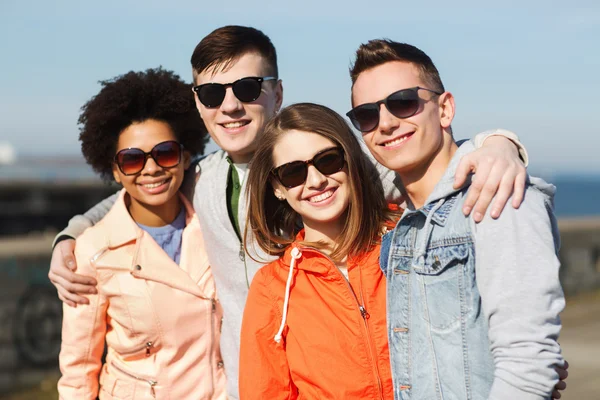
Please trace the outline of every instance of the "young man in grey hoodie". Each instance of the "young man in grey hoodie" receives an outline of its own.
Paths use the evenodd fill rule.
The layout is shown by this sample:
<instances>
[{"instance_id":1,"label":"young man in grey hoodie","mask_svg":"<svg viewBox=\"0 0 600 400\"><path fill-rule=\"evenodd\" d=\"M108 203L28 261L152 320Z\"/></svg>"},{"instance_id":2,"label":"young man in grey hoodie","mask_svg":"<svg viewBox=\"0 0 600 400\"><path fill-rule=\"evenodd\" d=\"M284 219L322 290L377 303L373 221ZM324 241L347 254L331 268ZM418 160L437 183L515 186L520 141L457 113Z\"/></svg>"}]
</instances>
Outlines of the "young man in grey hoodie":
<instances>
[{"instance_id":1,"label":"young man in grey hoodie","mask_svg":"<svg viewBox=\"0 0 600 400\"><path fill-rule=\"evenodd\" d=\"M381 264L388 281L388 332L396 399L548 399L559 379L556 368L564 363L557 340L561 326L559 315L565 304L558 274L559 235L553 212L554 186L532 177L527 185L523 203L518 209L509 208L495 221L485 218L478 224L461 212L469 185L456 189L453 185L460 158L474 150L470 142L457 147L451 127L455 109L454 97L445 88L431 59L415 46L384 40L372 40L358 49L355 63L351 71L353 109L347 114L357 129L361 130L367 147L379 162L399 174L408 198L408 208L393 231L385 235L382 243Z\"/></svg>"},{"instance_id":2,"label":"young man in grey hoodie","mask_svg":"<svg viewBox=\"0 0 600 400\"><path fill-rule=\"evenodd\" d=\"M237 26L226 26L213 31L198 44L191 58L197 107L211 137L223 149L207 156L194 165L191 174L190 195L199 218L220 301L224 311L221 339L222 360L215 360L218 365L226 368L229 398L237 398L238 362L241 320L250 281L257 270L263 265L247 257L242 250L241 241L245 226L246 203L245 194L245 176L260 133L267 122L279 109L283 100L283 88L278 74L276 51L269 38L260 31L253 28ZM472 190L469 208L480 214L484 214L497 188L499 193L491 211L498 215L514 188L517 198L522 191L525 173L514 145L504 138L491 137L486 143L486 147L474 155L465 157L462 164L465 170L476 169L480 190ZM69 305L85 304L87 300L81 294L93 292L96 283L94 278L77 275L73 257L74 240L84 229L100 220L112 205L114 199L108 199L84 215L74 217L65 231L59 234L60 241L54 249L49 277L58 289L59 297ZM401 194L394 184L395 173L381 167L383 181L388 195L397 200ZM502 135L513 137L508 131L490 131L486 136ZM481 134L475 139L479 148L483 142ZM257 255L267 261L271 259L266 253ZM512 206L518 206L518 199ZM473 208L480 191L479 199Z\"/></svg>"}]
</instances>

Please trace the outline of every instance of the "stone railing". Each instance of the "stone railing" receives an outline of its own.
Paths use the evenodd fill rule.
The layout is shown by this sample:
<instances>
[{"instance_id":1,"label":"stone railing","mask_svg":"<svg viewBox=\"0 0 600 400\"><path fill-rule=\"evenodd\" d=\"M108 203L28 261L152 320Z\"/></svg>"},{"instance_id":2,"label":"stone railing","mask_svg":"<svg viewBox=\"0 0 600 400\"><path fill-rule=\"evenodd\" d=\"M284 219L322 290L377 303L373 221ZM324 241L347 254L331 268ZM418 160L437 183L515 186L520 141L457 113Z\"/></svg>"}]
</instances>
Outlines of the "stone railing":
<instances>
[{"instance_id":1,"label":"stone railing","mask_svg":"<svg viewBox=\"0 0 600 400\"><path fill-rule=\"evenodd\" d=\"M560 258L562 266L560 274L561 280L565 293L568 295L600 289L600 217L588 217L590 218L563 219L559 220L559 229L561 233L561 241Z\"/></svg>"}]
</instances>

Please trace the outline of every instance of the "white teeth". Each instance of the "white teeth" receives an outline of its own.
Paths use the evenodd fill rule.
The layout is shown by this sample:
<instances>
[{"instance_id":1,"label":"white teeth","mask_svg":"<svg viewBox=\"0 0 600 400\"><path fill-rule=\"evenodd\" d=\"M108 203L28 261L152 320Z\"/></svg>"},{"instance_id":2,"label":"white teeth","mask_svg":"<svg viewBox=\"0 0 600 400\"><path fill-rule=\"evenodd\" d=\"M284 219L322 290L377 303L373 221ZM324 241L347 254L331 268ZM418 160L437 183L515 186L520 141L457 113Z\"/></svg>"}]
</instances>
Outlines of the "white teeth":
<instances>
[{"instance_id":1,"label":"white teeth","mask_svg":"<svg viewBox=\"0 0 600 400\"><path fill-rule=\"evenodd\" d=\"M405 135L401 137L392 141L384 143L384 145L385 147L392 146L399 144L406 140L410 135Z\"/></svg>"},{"instance_id":2,"label":"white teeth","mask_svg":"<svg viewBox=\"0 0 600 400\"><path fill-rule=\"evenodd\" d=\"M160 186L166 182L166 180L163 181L150 184L143 184L144 187L150 189L155 188Z\"/></svg>"},{"instance_id":3,"label":"white teeth","mask_svg":"<svg viewBox=\"0 0 600 400\"><path fill-rule=\"evenodd\" d=\"M234 128L238 128L248 124L248 122L246 121L239 121L235 122L232 122L223 124L224 127L229 129Z\"/></svg>"},{"instance_id":4,"label":"white teeth","mask_svg":"<svg viewBox=\"0 0 600 400\"><path fill-rule=\"evenodd\" d=\"M332 196L334 191L332 190L328 190L328 191L313 197L309 198L309 200L311 203L315 203L323 201L331 197Z\"/></svg>"}]
</instances>

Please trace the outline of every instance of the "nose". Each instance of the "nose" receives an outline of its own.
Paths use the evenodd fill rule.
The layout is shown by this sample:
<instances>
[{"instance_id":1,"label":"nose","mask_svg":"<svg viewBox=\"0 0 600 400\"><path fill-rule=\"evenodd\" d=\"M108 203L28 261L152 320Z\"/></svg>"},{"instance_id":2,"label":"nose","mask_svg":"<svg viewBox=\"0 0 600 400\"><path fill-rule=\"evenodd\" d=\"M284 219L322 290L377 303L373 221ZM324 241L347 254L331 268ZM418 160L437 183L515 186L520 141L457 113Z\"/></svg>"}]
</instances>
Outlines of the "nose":
<instances>
[{"instance_id":1,"label":"nose","mask_svg":"<svg viewBox=\"0 0 600 400\"><path fill-rule=\"evenodd\" d=\"M154 175L154 174L162 169L155 161L150 155L147 155L146 162L143 169L142 174L149 175Z\"/></svg>"},{"instance_id":2,"label":"nose","mask_svg":"<svg viewBox=\"0 0 600 400\"><path fill-rule=\"evenodd\" d=\"M390 113L386 106L384 104L380 104L380 110L379 125L377 129L383 134L394 132L398 128L400 123L400 119Z\"/></svg>"},{"instance_id":3,"label":"nose","mask_svg":"<svg viewBox=\"0 0 600 400\"><path fill-rule=\"evenodd\" d=\"M227 87L226 90L225 97L221 105L221 111L225 113L232 113L238 111L242 108L242 104L240 100L235 96L231 87Z\"/></svg>"},{"instance_id":4,"label":"nose","mask_svg":"<svg viewBox=\"0 0 600 400\"><path fill-rule=\"evenodd\" d=\"M311 189L318 189L322 188L327 181L327 177L324 175L316 168L312 165L309 165L307 173L306 186Z\"/></svg>"}]
</instances>

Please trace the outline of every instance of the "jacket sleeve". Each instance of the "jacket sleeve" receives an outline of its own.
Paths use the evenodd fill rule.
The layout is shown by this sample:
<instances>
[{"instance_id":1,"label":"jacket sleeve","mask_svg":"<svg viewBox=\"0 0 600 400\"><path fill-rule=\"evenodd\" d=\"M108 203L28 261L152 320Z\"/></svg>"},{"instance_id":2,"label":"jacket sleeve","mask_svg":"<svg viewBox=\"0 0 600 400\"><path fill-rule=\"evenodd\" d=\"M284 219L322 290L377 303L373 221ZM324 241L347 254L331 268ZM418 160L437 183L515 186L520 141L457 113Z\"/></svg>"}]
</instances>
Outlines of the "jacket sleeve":
<instances>
[{"instance_id":1,"label":"jacket sleeve","mask_svg":"<svg viewBox=\"0 0 600 400\"><path fill-rule=\"evenodd\" d=\"M558 379L558 374L553 367L564 364L560 347L557 342L561 326L559 315L565 304L564 296L559 280L559 261L557 256L559 238L551 203L538 189L527 187L525 198L519 209L507 207L498 220L491 220L488 215L480 224L474 225L475 239L477 284L481 293L483 312L488 320L490 347L495 366L494 379L489 399L548 399Z\"/></svg>"},{"instance_id":2,"label":"jacket sleeve","mask_svg":"<svg viewBox=\"0 0 600 400\"><path fill-rule=\"evenodd\" d=\"M99 294L88 296L90 303L86 305L79 305L75 308L63 304L62 342L59 363L62 376L58 383L58 391L61 400L94 400L98 397L99 383L99 376L104 348L106 328L106 317L108 302L99 285ZM97 277L96 271L90 264L90 255L81 254L76 246L75 254L78 267L78 274Z\"/></svg>"},{"instance_id":3,"label":"jacket sleeve","mask_svg":"<svg viewBox=\"0 0 600 400\"><path fill-rule=\"evenodd\" d=\"M366 147L361 140L361 145L375 169L381 180L386 200L391 203L398 204L405 208L405 189L398 174L380 164ZM521 142L516 134L510 131L502 129L494 129L477 134L474 138L469 140L473 143L476 150L479 149L485 145L485 140L494 136L502 136L512 141L518 149L520 157L527 167L528 161L528 157L527 150Z\"/></svg>"},{"instance_id":4,"label":"jacket sleeve","mask_svg":"<svg viewBox=\"0 0 600 400\"><path fill-rule=\"evenodd\" d=\"M99 222L110 210L118 198L119 192L117 192L94 206L82 215L76 215L70 219L67 227L56 235L52 245L54 247L57 243L59 238L66 236L76 239L79 236L88 228Z\"/></svg>"},{"instance_id":5,"label":"jacket sleeve","mask_svg":"<svg viewBox=\"0 0 600 400\"><path fill-rule=\"evenodd\" d=\"M291 380L285 348L286 330L280 343L274 342L274 337L278 331L281 320L281 311L277 310L274 298L270 296L269 289L265 285L264 268L256 274L252 281L243 316L241 335L239 377L240 400L279 399L297 399L297 389Z\"/></svg>"}]
</instances>

